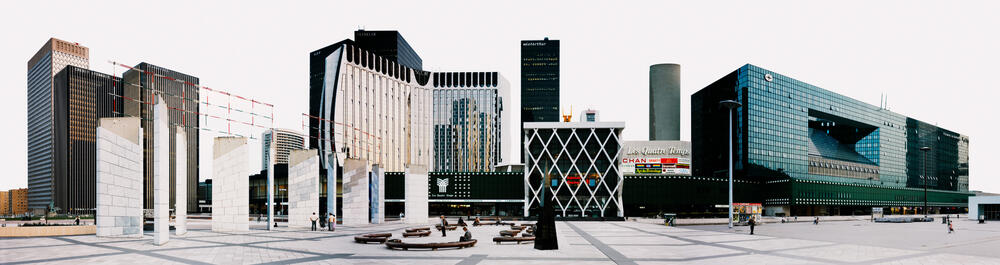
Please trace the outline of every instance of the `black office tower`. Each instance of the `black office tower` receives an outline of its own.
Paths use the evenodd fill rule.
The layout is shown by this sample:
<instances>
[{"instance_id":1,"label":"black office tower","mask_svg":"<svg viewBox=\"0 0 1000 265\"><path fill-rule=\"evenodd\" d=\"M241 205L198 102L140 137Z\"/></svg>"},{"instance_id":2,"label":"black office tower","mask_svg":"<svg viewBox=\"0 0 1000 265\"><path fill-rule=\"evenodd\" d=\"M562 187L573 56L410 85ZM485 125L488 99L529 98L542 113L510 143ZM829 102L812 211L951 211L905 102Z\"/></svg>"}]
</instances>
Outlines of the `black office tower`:
<instances>
[{"instance_id":1,"label":"black office tower","mask_svg":"<svg viewBox=\"0 0 1000 265\"><path fill-rule=\"evenodd\" d=\"M123 111L125 116L142 118L143 132L143 195L143 209L153 209L153 166L154 142L153 109L154 93L161 95L168 108L169 138L169 169L170 187L176 187L176 138L176 129L182 125L186 133L187 183L187 212L198 212L198 204L197 197L199 178L198 162L199 158L199 93L199 78L143 62L123 74L125 96L131 99L141 100L141 102L126 99ZM176 202L175 194L171 191L169 205L173 206Z\"/></svg>"},{"instance_id":2,"label":"black office tower","mask_svg":"<svg viewBox=\"0 0 1000 265\"><path fill-rule=\"evenodd\" d=\"M359 30L355 32L355 39L356 45L360 48L374 53L375 55L383 57L391 61L395 61L400 64L416 70L422 70L422 60L398 31L373 31Z\"/></svg>"},{"instance_id":3,"label":"black office tower","mask_svg":"<svg viewBox=\"0 0 1000 265\"><path fill-rule=\"evenodd\" d=\"M558 122L560 102L559 93L559 41L546 38L542 40L522 40L521 46L521 132L523 132L525 122ZM521 149L517 151L521 156L521 162L524 163L524 135L521 133Z\"/></svg>"},{"instance_id":4,"label":"black office tower","mask_svg":"<svg viewBox=\"0 0 1000 265\"><path fill-rule=\"evenodd\" d=\"M96 204L96 127L100 118L120 116L121 99L115 96L121 94L121 82L117 77L69 65L53 77L53 127L54 135L53 144L55 173L52 178L53 196L53 205L65 212L84 214L92 214Z\"/></svg>"}]
</instances>

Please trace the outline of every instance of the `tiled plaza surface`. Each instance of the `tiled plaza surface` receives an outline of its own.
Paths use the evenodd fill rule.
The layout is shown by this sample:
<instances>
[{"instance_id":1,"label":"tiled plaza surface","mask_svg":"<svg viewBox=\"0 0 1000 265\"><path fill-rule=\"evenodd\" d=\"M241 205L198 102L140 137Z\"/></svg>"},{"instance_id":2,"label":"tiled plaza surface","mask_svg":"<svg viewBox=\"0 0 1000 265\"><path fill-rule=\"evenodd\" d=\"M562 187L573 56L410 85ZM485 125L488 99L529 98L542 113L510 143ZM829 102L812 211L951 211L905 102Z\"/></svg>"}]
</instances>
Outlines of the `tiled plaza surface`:
<instances>
[{"instance_id":1,"label":"tiled plaza surface","mask_svg":"<svg viewBox=\"0 0 1000 265\"><path fill-rule=\"evenodd\" d=\"M281 228L277 231L264 231L262 225L252 222L252 231L244 233L216 233L209 231L209 222L195 221L189 225L189 234L181 237L171 237L170 242L162 246L153 246L150 232L142 239L106 239L87 236L0 239L0 264L56 263L61 264L241 264L530 264L868 264L1000 264L1000 223L980 225L970 221L956 221L957 232L949 235L944 225L939 223L886 224L855 221L845 222L770 224L757 227L757 235L749 235L746 226L730 230L723 226L698 226L674 227L634 222L557 222L560 250L538 251L529 244L493 244L492 238L507 226L469 227L479 244L472 248L456 250L416 251L389 250L383 245L354 243L353 236L366 233L391 232L395 238L408 226L399 223L358 227L338 227L336 232L313 232ZM405 238L406 242L456 241L461 234L460 229L443 238L438 230L424 238Z\"/></svg>"}]
</instances>

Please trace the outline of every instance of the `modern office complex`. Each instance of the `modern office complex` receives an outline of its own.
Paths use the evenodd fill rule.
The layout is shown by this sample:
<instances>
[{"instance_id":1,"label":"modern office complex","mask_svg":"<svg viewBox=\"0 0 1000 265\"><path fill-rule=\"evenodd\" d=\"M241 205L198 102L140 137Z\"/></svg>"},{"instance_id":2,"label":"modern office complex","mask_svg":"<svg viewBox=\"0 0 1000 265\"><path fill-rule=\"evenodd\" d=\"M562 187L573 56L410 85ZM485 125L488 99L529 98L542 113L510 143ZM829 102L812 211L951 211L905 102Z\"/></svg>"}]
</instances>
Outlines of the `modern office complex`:
<instances>
[{"instance_id":1,"label":"modern office complex","mask_svg":"<svg viewBox=\"0 0 1000 265\"><path fill-rule=\"evenodd\" d=\"M355 32L355 37L354 41L358 48L368 51L384 58L392 62L417 70L422 70L422 60L398 31L377 31L359 30Z\"/></svg>"},{"instance_id":2,"label":"modern office complex","mask_svg":"<svg viewBox=\"0 0 1000 265\"><path fill-rule=\"evenodd\" d=\"M526 159L523 184L526 191L523 216L536 216L542 199L552 204L558 216L573 218L595 218L624 217L624 210L622 200L623 175L618 161L621 156L621 134L625 126L624 122L534 122L525 124L526 147L523 151Z\"/></svg>"},{"instance_id":3,"label":"modern office complex","mask_svg":"<svg viewBox=\"0 0 1000 265\"><path fill-rule=\"evenodd\" d=\"M53 108L55 116L54 123L55 138L53 139L57 172L52 178L54 190L53 197L55 207L74 213L92 213L96 205L96 176L97 168L96 129L100 118L120 116L122 101L118 96L122 94L122 81L117 77L69 65L55 76L53 85L55 93Z\"/></svg>"},{"instance_id":4,"label":"modern office complex","mask_svg":"<svg viewBox=\"0 0 1000 265\"><path fill-rule=\"evenodd\" d=\"M26 214L29 212L28 203L28 193L29 191L26 187L21 189L12 189L8 191L0 191L0 216L17 216Z\"/></svg>"},{"instance_id":5,"label":"modern office complex","mask_svg":"<svg viewBox=\"0 0 1000 265\"><path fill-rule=\"evenodd\" d=\"M270 159L269 155L272 148L275 150L275 164L288 164L288 157L291 150L305 149L305 140L307 136L297 131L286 129L269 129L262 133L261 143L262 145L262 153L261 170L267 170ZM272 143L272 135L275 140Z\"/></svg>"},{"instance_id":6,"label":"modern office complex","mask_svg":"<svg viewBox=\"0 0 1000 265\"><path fill-rule=\"evenodd\" d=\"M51 204L55 203L55 183L53 179L56 175L65 175L65 158L57 158L56 135L56 122L55 103L54 76L69 65L84 68L89 68L89 49L76 43L50 38L27 63L27 164L29 196L29 207L38 213L44 213ZM62 159L60 163L57 159Z\"/></svg>"},{"instance_id":7,"label":"modern office complex","mask_svg":"<svg viewBox=\"0 0 1000 265\"><path fill-rule=\"evenodd\" d=\"M407 67L357 47L354 41L347 39L310 53L309 149L318 149L320 157L320 185L326 185L328 175L335 174L348 158L362 160L371 165L377 164L384 171L401 172L408 165L421 165L429 167L433 164L432 111L431 73ZM321 208L324 214L328 204L325 188L321 193ZM342 193L338 190L336 206L340 209ZM336 187L340 186L343 179L338 177Z\"/></svg>"},{"instance_id":8,"label":"modern office complex","mask_svg":"<svg viewBox=\"0 0 1000 265\"><path fill-rule=\"evenodd\" d=\"M477 172L490 171L501 162L505 150L502 150L506 143L500 140L505 139L507 126L504 110L505 98L509 98L509 84L498 72L445 72L432 74L433 85L434 171Z\"/></svg>"},{"instance_id":9,"label":"modern office complex","mask_svg":"<svg viewBox=\"0 0 1000 265\"><path fill-rule=\"evenodd\" d=\"M197 187L199 180L199 112L199 78L158 66L143 62L124 73L122 77L124 84L124 96L133 100L125 100L123 112L125 116L138 117L142 118L144 149L144 181L143 190L144 196L143 205L144 209L152 209L154 188L153 181L153 156L154 152L153 105L145 103L154 102L154 93L160 95L167 105L168 111L170 153L169 157L170 187L175 187L176 167L175 155L176 141L176 126L182 126L186 132L187 184L186 199L188 211L193 212L198 211L197 200ZM169 205L175 205L175 193L171 192ZM155 77L156 75L170 77L172 81L162 77Z\"/></svg>"},{"instance_id":10,"label":"modern office complex","mask_svg":"<svg viewBox=\"0 0 1000 265\"><path fill-rule=\"evenodd\" d=\"M560 115L559 109L560 105L559 88L559 41L546 38L542 40L521 40L521 128L519 132L523 132L525 122L558 122ZM521 135L521 149L524 149L525 137ZM525 162L527 158L521 157L521 163Z\"/></svg>"},{"instance_id":11,"label":"modern office complex","mask_svg":"<svg viewBox=\"0 0 1000 265\"><path fill-rule=\"evenodd\" d=\"M693 175L705 178L705 182L712 182L727 177L728 141L718 139L726 139L731 125L733 129L734 176L738 181L757 188L735 189L737 202L762 202L768 215L815 215L863 213L875 207L890 207L892 211L916 211L925 204L925 195L932 212L963 212L968 198L968 151L969 137L826 90L753 65L747 64L692 95L692 148ZM720 106L723 100L735 100L743 105L733 111L730 125L728 109ZM700 203L707 205L725 203L712 195L718 190L713 188Z\"/></svg>"},{"instance_id":12,"label":"modern office complex","mask_svg":"<svg viewBox=\"0 0 1000 265\"><path fill-rule=\"evenodd\" d=\"M674 141L680 140L680 64L657 64L650 66L649 75L649 141L661 140Z\"/></svg>"}]
</instances>

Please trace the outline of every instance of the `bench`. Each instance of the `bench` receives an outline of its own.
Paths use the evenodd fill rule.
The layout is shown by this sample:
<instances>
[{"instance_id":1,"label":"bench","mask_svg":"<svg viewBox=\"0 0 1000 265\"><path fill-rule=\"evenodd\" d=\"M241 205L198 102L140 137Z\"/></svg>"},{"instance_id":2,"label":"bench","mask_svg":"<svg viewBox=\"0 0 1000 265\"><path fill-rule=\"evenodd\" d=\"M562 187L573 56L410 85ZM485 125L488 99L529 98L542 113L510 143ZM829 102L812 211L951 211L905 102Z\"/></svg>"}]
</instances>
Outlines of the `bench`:
<instances>
[{"instance_id":1,"label":"bench","mask_svg":"<svg viewBox=\"0 0 1000 265\"><path fill-rule=\"evenodd\" d=\"M519 230L502 230L501 232L500 230L500 235L503 236L515 236L521 231Z\"/></svg>"},{"instance_id":2,"label":"bench","mask_svg":"<svg viewBox=\"0 0 1000 265\"><path fill-rule=\"evenodd\" d=\"M424 237L430 235L431 232L429 230L426 230L422 231L415 231L403 233L403 237Z\"/></svg>"},{"instance_id":3,"label":"bench","mask_svg":"<svg viewBox=\"0 0 1000 265\"><path fill-rule=\"evenodd\" d=\"M456 225L448 225L447 228L449 230L455 230L459 227ZM434 227L438 230L440 230L442 229L441 225L437 225Z\"/></svg>"},{"instance_id":4,"label":"bench","mask_svg":"<svg viewBox=\"0 0 1000 265\"><path fill-rule=\"evenodd\" d=\"M363 244L372 243L384 243L391 237L391 233L379 233L377 234L367 234L354 237L355 241L359 243L365 243Z\"/></svg>"},{"instance_id":5,"label":"bench","mask_svg":"<svg viewBox=\"0 0 1000 265\"><path fill-rule=\"evenodd\" d=\"M409 232L413 232L424 231L428 231L431 229L428 227L420 227L418 228L409 228L404 231Z\"/></svg>"},{"instance_id":6,"label":"bench","mask_svg":"<svg viewBox=\"0 0 1000 265\"><path fill-rule=\"evenodd\" d=\"M500 244L503 242L516 242L518 245L522 242L529 242L527 241L533 242L535 238L534 236L530 236L512 237L503 236L501 237L494 237L493 240L496 244Z\"/></svg>"},{"instance_id":7,"label":"bench","mask_svg":"<svg viewBox=\"0 0 1000 265\"><path fill-rule=\"evenodd\" d=\"M398 239L393 239L385 242L387 248L394 249L400 249L404 250L415 249L427 249L436 250L440 248L456 248L460 249L465 248L472 247L476 244L477 240L474 240L462 242L453 242L431 243L405 243Z\"/></svg>"}]
</instances>

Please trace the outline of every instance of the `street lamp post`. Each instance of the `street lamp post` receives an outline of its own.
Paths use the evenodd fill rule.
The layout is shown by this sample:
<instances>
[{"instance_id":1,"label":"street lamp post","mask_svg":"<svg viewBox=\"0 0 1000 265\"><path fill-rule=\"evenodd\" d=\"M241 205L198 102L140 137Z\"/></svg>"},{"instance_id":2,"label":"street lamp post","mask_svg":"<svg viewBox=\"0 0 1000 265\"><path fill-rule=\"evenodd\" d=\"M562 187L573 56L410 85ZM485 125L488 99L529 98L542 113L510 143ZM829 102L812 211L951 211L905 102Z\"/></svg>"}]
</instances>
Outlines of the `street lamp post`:
<instances>
[{"instance_id":1,"label":"street lamp post","mask_svg":"<svg viewBox=\"0 0 1000 265\"><path fill-rule=\"evenodd\" d=\"M719 102L720 105L727 108L727 112L729 113L729 151L728 174L729 179L728 184L729 184L728 195L729 199L728 208L728 226L731 230L733 226L733 139L732 116L733 110L741 106L742 104L736 101L732 100L725 100Z\"/></svg>"},{"instance_id":2,"label":"street lamp post","mask_svg":"<svg viewBox=\"0 0 1000 265\"><path fill-rule=\"evenodd\" d=\"M927 186L926 163L926 156L927 152L931 150L931 148L926 146L919 149L922 151L923 158L922 159L922 176L924 192L924 213L926 219L928 212Z\"/></svg>"}]
</instances>

